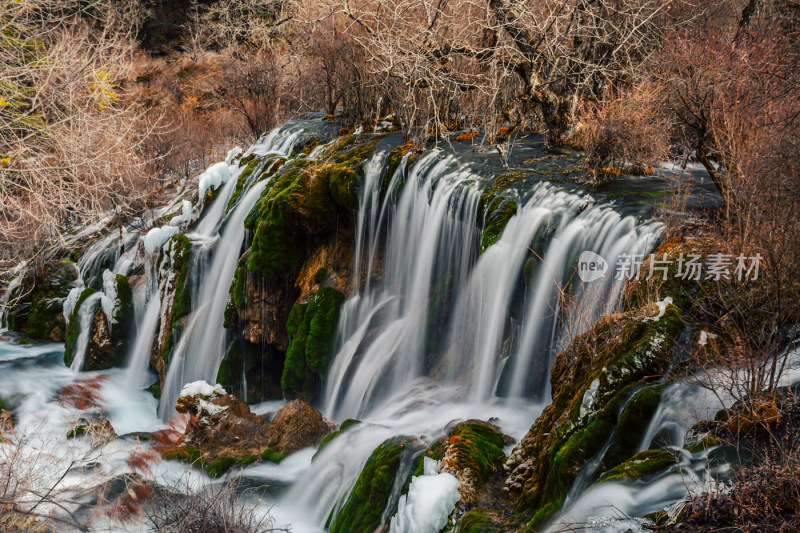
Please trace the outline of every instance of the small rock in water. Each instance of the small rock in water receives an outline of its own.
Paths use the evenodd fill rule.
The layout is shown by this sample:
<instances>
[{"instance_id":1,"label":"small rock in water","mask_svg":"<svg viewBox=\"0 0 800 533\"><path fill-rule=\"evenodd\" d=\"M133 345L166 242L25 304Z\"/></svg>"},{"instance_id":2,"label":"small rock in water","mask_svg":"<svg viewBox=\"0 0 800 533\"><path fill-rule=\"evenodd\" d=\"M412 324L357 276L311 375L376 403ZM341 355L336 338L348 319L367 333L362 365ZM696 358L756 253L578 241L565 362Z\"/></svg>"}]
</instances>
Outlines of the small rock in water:
<instances>
[{"instance_id":1,"label":"small rock in water","mask_svg":"<svg viewBox=\"0 0 800 533\"><path fill-rule=\"evenodd\" d=\"M270 436L269 447L284 456L304 448L316 445L326 435L332 431L335 426L323 418L322 414L310 406L307 402L298 399L290 402L278 411L270 426Z\"/></svg>"}]
</instances>

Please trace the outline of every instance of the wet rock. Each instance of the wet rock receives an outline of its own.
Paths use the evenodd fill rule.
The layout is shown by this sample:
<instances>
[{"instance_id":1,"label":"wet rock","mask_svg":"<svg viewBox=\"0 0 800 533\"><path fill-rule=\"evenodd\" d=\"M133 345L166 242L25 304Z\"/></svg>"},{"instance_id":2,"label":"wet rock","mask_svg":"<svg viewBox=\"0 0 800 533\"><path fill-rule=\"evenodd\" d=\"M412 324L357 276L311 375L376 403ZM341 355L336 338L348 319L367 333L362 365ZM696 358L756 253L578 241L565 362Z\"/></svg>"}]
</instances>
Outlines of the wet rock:
<instances>
[{"instance_id":1,"label":"wet rock","mask_svg":"<svg viewBox=\"0 0 800 533\"><path fill-rule=\"evenodd\" d=\"M330 533L339 533L384 531L387 527L383 517L392 517L396 512L400 495L407 490L415 467L424 452L424 444L417 439L405 437L398 437L385 441L375 449L365 464L341 511L337 514L330 527Z\"/></svg>"},{"instance_id":2,"label":"wet rock","mask_svg":"<svg viewBox=\"0 0 800 533\"><path fill-rule=\"evenodd\" d=\"M189 274L192 244L185 235L179 234L171 237L167 244L161 249L158 263L160 284L158 295L161 299L162 307L157 334L151 352L151 364L159 374L159 383L163 385L172 350L179 340L179 336L183 329L185 317L190 313L192 308L191 297L191 287L187 282Z\"/></svg>"},{"instance_id":3,"label":"wet rock","mask_svg":"<svg viewBox=\"0 0 800 533\"><path fill-rule=\"evenodd\" d=\"M515 512L533 528L538 528L560 507L584 463L600 451L614 431L620 411L642 382L662 374L671 358L674 345L685 326L676 305L666 305L664 314L656 320L644 321L638 309L605 318L596 326L576 339L558 355L551 371L552 402L543 412L506 462L505 469L510 473L503 486L506 493L517 499ZM627 460L627 447L621 446L616 449L616 461ZM596 379L594 393L586 396ZM642 407L651 408L651 402L642 402ZM640 436L627 435L634 440Z\"/></svg>"},{"instance_id":4,"label":"wet rock","mask_svg":"<svg viewBox=\"0 0 800 533\"><path fill-rule=\"evenodd\" d=\"M234 466L254 463L269 442L269 426L263 418L251 412L249 406L237 398L227 394L220 386L212 387L202 382L186 386L176 405L176 411L190 415L182 439L173 445L161 446L160 450L164 458L180 460L201 466L210 476L218 477Z\"/></svg>"},{"instance_id":5,"label":"wet rock","mask_svg":"<svg viewBox=\"0 0 800 533\"><path fill-rule=\"evenodd\" d=\"M628 482L658 473L678 463L677 458L671 453L661 450L645 450L635 455L628 460L603 474L599 479L600 482L613 481L626 481Z\"/></svg>"},{"instance_id":6,"label":"wet rock","mask_svg":"<svg viewBox=\"0 0 800 533\"><path fill-rule=\"evenodd\" d=\"M281 383L284 396L312 400L320 388L331 360L340 308L344 300L344 296L332 288L322 287L308 302L296 304L288 316L287 327L290 343L287 349Z\"/></svg>"},{"instance_id":7,"label":"wet rock","mask_svg":"<svg viewBox=\"0 0 800 533\"><path fill-rule=\"evenodd\" d=\"M270 425L269 450L284 457L301 449L317 445L323 437L332 431L335 426L323 418L322 414L310 406L307 402L298 399L288 403L278 411Z\"/></svg>"},{"instance_id":8,"label":"wet rock","mask_svg":"<svg viewBox=\"0 0 800 533\"><path fill-rule=\"evenodd\" d=\"M505 445L513 443L513 439L502 433L498 427L490 423L479 420L469 420L456 425L450 432L441 461L440 472L452 473L460 482L459 491L461 495L461 504L474 504L480 499L482 490L487 482L503 471L503 464L506 459L503 449Z\"/></svg>"},{"instance_id":9,"label":"wet rock","mask_svg":"<svg viewBox=\"0 0 800 533\"><path fill-rule=\"evenodd\" d=\"M34 271L25 271L20 274L23 278L10 295L7 317L8 327L12 330L22 332L31 339L62 342L66 339L66 321L63 315L63 302L80 276L76 264L66 259L49 263Z\"/></svg>"}]
</instances>

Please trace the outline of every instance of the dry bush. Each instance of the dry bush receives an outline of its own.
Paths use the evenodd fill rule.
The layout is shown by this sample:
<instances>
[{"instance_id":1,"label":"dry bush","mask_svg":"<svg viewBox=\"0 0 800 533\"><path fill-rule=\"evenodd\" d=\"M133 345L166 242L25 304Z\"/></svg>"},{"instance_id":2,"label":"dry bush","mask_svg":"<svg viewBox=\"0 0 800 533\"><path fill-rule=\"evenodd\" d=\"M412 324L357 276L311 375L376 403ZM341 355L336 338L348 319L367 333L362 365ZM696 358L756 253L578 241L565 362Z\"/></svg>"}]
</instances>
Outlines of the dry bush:
<instances>
[{"instance_id":1,"label":"dry bush","mask_svg":"<svg viewBox=\"0 0 800 533\"><path fill-rule=\"evenodd\" d=\"M579 142L584 147L586 164L591 176L596 180L618 174L624 170L636 174L644 174L652 172L652 166L669 158L671 149L670 140L671 120L664 108L663 99L663 90L646 82L615 95L611 90L609 97L596 104L590 104L583 124Z\"/></svg>"},{"instance_id":2,"label":"dry bush","mask_svg":"<svg viewBox=\"0 0 800 533\"><path fill-rule=\"evenodd\" d=\"M339 0L340 11L354 23L349 31L362 45L368 54L371 69L390 99L390 106L400 114L407 132L414 131L420 136L443 131L455 125L478 126L492 139L502 122L508 122L512 131L539 120L553 142L562 143L573 126L579 106L584 99L598 97L609 84L630 77L660 40L665 23L672 20L668 12L671 2L628 0L621 2L546 1L526 2L461 0L449 2L422 0L384 0L378 2Z\"/></svg>"},{"instance_id":3,"label":"dry bush","mask_svg":"<svg viewBox=\"0 0 800 533\"><path fill-rule=\"evenodd\" d=\"M187 485L184 490L162 489L148 501L144 508L147 520L153 531L167 533L266 533L289 530L287 528L275 527L269 512L261 503L253 504L247 503L238 492L238 484L234 479L222 484L206 484L197 490Z\"/></svg>"},{"instance_id":4,"label":"dry bush","mask_svg":"<svg viewBox=\"0 0 800 533\"><path fill-rule=\"evenodd\" d=\"M130 72L136 2L129 2L121 6L107 0L78 1L22 0L0 4L0 86L4 87L0 111L0 272L6 272L17 260L34 257L48 244L61 242L61 229L95 220L104 212L121 208L148 189L147 159L142 156L141 147L151 128L143 119L141 111L126 100L124 88L120 84Z\"/></svg>"}]
</instances>

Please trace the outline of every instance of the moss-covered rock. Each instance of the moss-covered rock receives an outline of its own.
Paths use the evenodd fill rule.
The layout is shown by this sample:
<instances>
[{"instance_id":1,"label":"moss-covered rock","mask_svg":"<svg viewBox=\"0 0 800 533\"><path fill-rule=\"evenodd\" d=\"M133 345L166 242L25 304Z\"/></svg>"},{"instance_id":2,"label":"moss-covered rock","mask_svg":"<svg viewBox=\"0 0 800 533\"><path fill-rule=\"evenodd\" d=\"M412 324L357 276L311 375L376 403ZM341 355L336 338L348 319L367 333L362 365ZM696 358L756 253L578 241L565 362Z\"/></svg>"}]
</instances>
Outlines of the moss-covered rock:
<instances>
[{"instance_id":1,"label":"moss-covered rock","mask_svg":"<svg viewBox=\"0 0 800 533\"><path fill-rule=\"evenodd\" d=\"M238 202L244 192L246 186L254 184L275 174L285 163L287 159L280 157L270 158L268 159L251 153L246 159L240 162L240 166L244 164L244 168L239 175L236 185L226 208L226 213L229 213Z\"/></svg>"},{"instance_id":2,"label":"moss-covered rock","mask_svg":"<svg viewBox=\"0 0 800 533\"><path fill-rule=\"evenodd\" d=\"M65 343L64 361L66 366L71 366L74 359L79 336L81 332L80 322L78 315L80 308L88 297L97 292L94 288L88 287L82 291L77 300L75 306L71 315L67 332Z\"/></svg>"},{"instance_id":3,"label":"moss-covered rock","mask_svg":"<svg viewBox=\"0 0 800 533\"><path fill-rule=\"evenodd\" d=\"M661 450L645 450L635 455L623 463L604 473L599 479L600 482L615 481L631 481L651 475L662 471L678 463L677 458L671 453Z\"/></svg>"},{"instance_id":4,"label":"moss-covered rock","mask_svg":"<svg viewBox=\"0 0 800 533\"><path fill-rule=\"evenodd\" d=\"M613 468L635 453L648 428L650 421L658 408L665 385L644 388L636 392L625 405L617 423L615 439L604 456L603 461L605 468Z\"/></svg>"},{"instance_id":5,"label":"moss-covered rock","mask_svg":"<svg viewBox=\"0 0 800 533\"><path fill-rule=\"evenodd\" d=\"M501 525L501 521L497 514L486 507L478 507L470 510L461 517L457 526L453 531L456 533L498 533L506 529Z\"/></svg>"},{"instance_id":6,"label":"moss-covered rock","mask_svg":"<svg viewBox=\"0 0 800 533\"><path fill-rule=\"evenodd\" d=\"M312 458L312 461L321 453L323 449L350 427L360 424L360 421L353 419L347 419L342 422L338 429L324 436L320 442L317 450Z\"/></svg>"},{"instance_id":7,"label":"moss-covered rock","mask_svg":"<svg viewBox=\"0 0 800 533\"><path fill-rule=\"evenodd\" d=\"M34 271L26 271L18 274L23 277L9 296L6 318L9 329L24 333L29 339L58 342L66 340L66 321L63 315L63 302L80 276L77 266L70 260L64 259L48 263Z\"/></svg>"},{"instance_id":8,"label":"moss-covered rock","mask_svg":"<svg viewBox=\"0 0 800 533\"><path fill-rule=\"evenodd\" d=\"M440 471L452 473L460 482L459 490L462 503L473 503L479 500L479 492L489 478L501 471L506 458L503 447L513 441L492 424L478 420L468 420L457 425L451 430L446 444L441 462Z\"/></svg>"},{"instance_id":9,"label":"moss-covered rock","mask_svg":"<svg viewBox=\"0 0 800 533\"><path fill-rule=\"evenodd\" d=\"M289 341L281 384L285 397L313 398L326 374L332 352L339 312L344 296L333 288L323 287L318 290L309 302L297 304L291 310L287 324Z\"/></svg>"},{"instance_id":10,"label":"moss-covered rock","mask_svg":"<svg viewBox=\"0 0 800 533\"><path fill-rule=\"evenodd\" d=\"M260 451L267 446L269 438L269 426L262 417L251 412L249 406L240 400L219 390L215 390L208 396L199 395L180 397L176 405L176 410L189 416L188 422L182 439L176 445L174 439L164 439L158 434L154 434L156 442L163 443L158 448L163 458L170 460L179 460L200 467L213 477L219 477L233 467L251 464L259 459Z\"/></svg>"},{"instance_id":11,"label":"moss-covered rock","mask_svg":"<svg viewBox=\"0 0 800 533\"><path fill-rule=\"evenodd\" d=\"M116 298L112 315L111 328L110 336L116 352L119 357L123 359L127 352L135 331L135 314L133 300L133 293L127 277L122 275L117 274L115 278Z\"/></svg>"},{"instance_id":12,"label":"moss-covered rock","mask_svg":"<svg viewBox=\"0 0 800 533\"><path fill-rule=\"evenodd\" d=\"M572 484L586 461L595 456L612 435L621 412L640 382L660 375L666 369L676 340L685 327L677 306L669 305L659 319L647 319L642 310L632 310L620 315L605 317L598 325L575 340L557 356L551 372L552 402L543 412L507 462L506 467L511 473L505 483L505 489L512 495L517 495L516 514L534 529L541 526L562 504ZM621 446L614 451L619 460L626 460L631 447ZM652 408L652 399L644 396L631 406ZM633 419L625 423L634 426Z\"/></svg>"},{"instance_id":13,"label":"moss-covered rock","mask_svg":"<svg viewBox=\"0 0 800 533\"><path fill-rule=\"evenodd\" d=\"M374 450L364 466L345 503L330 525L329 533L343 533L375 531L395 514L401 490L393 490L408 485L416 462L423 450L420 442L415 439L400 437L386 440Z\"/></svg>"},{"instance_id":14,"label":"moss-covered rock","mask_svg":"<svg viewBox=\"0 0 800 533\"><path fill-rule=\"evenodd\" d=\"M368 155L374 151L377 144L375 139L360 143L350 136L339 139L323 152L319 160L299 159L285 165L273 179L254 210L246 219L246 225L254 231L252 250L248 263L248 270L261 273L264 278L271 279L296 273L315 241L329 234L335 226L338 210L357 210L358 202L357 190L363 174L362 165Z\"/></svg>"},{"instance_id":15,"label":"moss-covered rock","mask_svg":"<svg viewBox=\"0 0 800 533\"><path fill-rule=\"evenodd\" d=\"M151 357L151 364L157 371L161 382L163 382L172 351L178 339L174 338L182 332L182 319L192 311L191 289L188 283L192 245L188 238L181 233L173 236L161 250L158 265L161 273L160 277L159 294L162 301L162 311L158 334Z\"/></svg>"}]
</instances>

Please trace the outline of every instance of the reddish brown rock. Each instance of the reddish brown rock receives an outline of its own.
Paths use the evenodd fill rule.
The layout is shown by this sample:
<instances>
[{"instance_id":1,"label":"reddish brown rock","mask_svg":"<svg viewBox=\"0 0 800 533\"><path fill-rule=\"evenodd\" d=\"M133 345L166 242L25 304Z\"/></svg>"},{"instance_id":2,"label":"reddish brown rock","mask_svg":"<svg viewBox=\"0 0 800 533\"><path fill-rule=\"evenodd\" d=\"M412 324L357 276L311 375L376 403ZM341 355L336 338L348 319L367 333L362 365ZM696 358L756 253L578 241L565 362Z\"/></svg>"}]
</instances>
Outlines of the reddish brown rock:
<instances>
[{"instance_id":1,"label":"reddish brown rock","mask_svg":"<svg viewBox=\"0 0 800 533\"><path fill-rule=\"evenodd\" d=\"M298 399L290 402L279 410L270 426L269 448L285 456L303 448L316 445L322 438L333 430L334 425L326 420L319 411L312 408L307 402Z\"/></svg>"}]
</instances>

